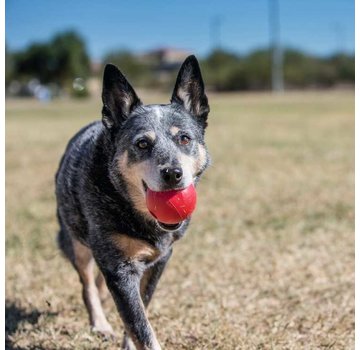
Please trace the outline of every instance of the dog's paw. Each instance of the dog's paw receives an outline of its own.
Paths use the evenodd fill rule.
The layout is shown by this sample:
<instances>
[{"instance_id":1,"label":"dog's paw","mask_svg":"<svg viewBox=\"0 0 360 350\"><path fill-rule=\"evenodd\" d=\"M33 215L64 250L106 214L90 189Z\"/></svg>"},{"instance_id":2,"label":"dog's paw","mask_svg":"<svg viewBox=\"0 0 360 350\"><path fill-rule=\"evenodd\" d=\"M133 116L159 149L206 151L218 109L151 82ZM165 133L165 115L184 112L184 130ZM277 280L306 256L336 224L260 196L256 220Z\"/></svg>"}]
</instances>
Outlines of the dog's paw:
<instances>
[{"instance_id":1,"label":"dog's paw","mask_svg":"<svg viewBox=\"0 0 360 350\"><path fill-rule=\"evenodd\" d=\"M96 333L104 337L104 338L113 340L117 337L116 336L110 324L107 323L107 324L96 325L91 327L92 332Z\"/></svg>"},{"instance_id":2,"label":"dog's paw","mask_svg":"<svg viewBox=\"0 0 360 350\"><path fill-rule=\"evenodd\" d=\"M124 340L121 347L122 350L136 350L136 348L134 344L131 339L127 338L128 339L124 339Z\"/></svg>"}]
</instances>

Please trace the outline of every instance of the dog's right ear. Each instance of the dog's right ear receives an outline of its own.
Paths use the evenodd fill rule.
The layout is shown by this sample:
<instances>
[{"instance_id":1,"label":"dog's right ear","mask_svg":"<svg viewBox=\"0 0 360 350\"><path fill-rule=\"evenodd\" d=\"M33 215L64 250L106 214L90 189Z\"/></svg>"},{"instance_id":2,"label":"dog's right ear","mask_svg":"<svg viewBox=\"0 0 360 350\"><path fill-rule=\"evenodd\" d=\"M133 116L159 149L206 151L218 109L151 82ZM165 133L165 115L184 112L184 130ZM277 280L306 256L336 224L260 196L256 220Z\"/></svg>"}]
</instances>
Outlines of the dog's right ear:
<instances>
[{"instance_id":1,"label":"dog's right ear","mask_svg":"<svg viewBox=\"0 0 360 350\"><path fill-rule=\"evenodd\" d=\"M141 102L134 90L125 77L115 65L107 64L104 69L102 99L103 103L102 116L102 121L105 127L109 129L119 126L130 114L132 110L141 104Z\"/></svg>"}]
</instances>

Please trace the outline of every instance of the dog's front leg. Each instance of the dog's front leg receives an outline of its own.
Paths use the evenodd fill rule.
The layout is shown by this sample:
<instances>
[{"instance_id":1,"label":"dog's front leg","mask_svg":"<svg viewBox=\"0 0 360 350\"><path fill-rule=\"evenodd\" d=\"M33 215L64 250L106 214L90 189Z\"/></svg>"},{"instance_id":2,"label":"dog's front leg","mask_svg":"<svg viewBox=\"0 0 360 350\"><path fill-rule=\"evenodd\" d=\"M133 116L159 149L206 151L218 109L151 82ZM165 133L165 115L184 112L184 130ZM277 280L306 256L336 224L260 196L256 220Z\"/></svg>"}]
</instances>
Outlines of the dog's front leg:
<instances>
[{"instance_id":1,"label":"dog's front leg","mask_svg":"<svg viewBox=\"0 0 360 350\"><path fill-rule=\"evenodd\" d=\"M170 249L169 252L152 266L145 271L142 276L140 284L140 292L145 309L147 308L150 301L156 288L158 282L169 259L172 253L172 249ZM127 350L131 350L135 349L135 348L128 334L125 332L123 343L123 348Z\"/></svg>"},{"instance_id":2,"label":"dog's front leg","mask_svg":"<svg viewBox=\"0 0 360 350\"><path fill-rule=\"evenodd\" d=\"M172 249L170 249L169 252L152 266L145 271L144 272L141 278L140 285L140 293L145 309L147 308L150 301L156 288L158 282L169 259L172 253ZM135 349L132 341L128 334L125 332L123 343L122 345L125 350L131 350Z\"/></svg>"},{"instance_id":3,"label":"dog's front leg","mask_svg":"<svg viewBox=\"0 0 360 350\"><path fill-rule=\"evenodd\" d=\"M166 255L165 255L151 267L145 271L141 279L140 289L143 302L146 309L150 302L159 280L161 276L168 261L172 254L172 247Z\"/></svg>"},{"instance_id":4,"label":"dog's front leg","mask_svg":"<svg viewBox=\"0 0 360 350\"><path fill-rule=\"evenodd\" d=\"M127 333L133 342L137 350L160 350L161 348L157 340L153 330L146 316L145 308L140 293L140 282L144 269L144 265L140 260L135 257L123 257L117 246L115 246L106 240L93 244L93 253L99 267L105 278L108 288L111 293L124 324ZM129 255L130 248L126 251ZM131 348L131 343L126 346Z\"/></svg>"},{"instance_id":5,"label":"dog's front leg","mask_svg":"<svg viewBox=\"0 0 360 350\"><path fill-rule=\"evenodd\" d=\"M160 350L161 348L156 338L153 330L146 316L144 305L141 298L140 291L140 271L134 266L123 266L117 271L103 271L108 287L114 299L116 305L124 324L127 333L132 340L137 350Z\"/></svg>"}]
</instances>

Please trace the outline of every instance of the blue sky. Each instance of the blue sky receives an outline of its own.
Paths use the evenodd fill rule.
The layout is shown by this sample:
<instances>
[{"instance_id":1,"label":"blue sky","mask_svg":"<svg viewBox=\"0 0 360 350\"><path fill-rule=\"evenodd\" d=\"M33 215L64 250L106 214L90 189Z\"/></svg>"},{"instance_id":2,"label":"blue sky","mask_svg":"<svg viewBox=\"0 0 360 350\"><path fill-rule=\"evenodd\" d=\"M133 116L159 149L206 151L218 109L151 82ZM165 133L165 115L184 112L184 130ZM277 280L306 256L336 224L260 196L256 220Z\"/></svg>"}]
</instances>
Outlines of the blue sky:
<instances>
[{"instance_id":1,"label":"blue sky","mask_svg":"<svg viewBox=\"0 0 360 350\"><path fill-rule=\"evenodd\" d=\"M9 48L14 50L21 49L33 42L49 40L56 32L74 28L86 40L89 53L93 59L100 59L109 51L122 48L143 52L149 49L168 46L186 49L201 56L206 54L212 49L215 39L210 24L217 17L220 21L220 42L222 47L243 54L260 47L269 46L269 33L268 14L269 0L211 0L153 1L89 0L6 0L6 42ZM279 0L281 24L281 39L284 46L295 47L317 55L327 55L340 50L354 53L354 0Z\"/></svg>"}]
</instances>

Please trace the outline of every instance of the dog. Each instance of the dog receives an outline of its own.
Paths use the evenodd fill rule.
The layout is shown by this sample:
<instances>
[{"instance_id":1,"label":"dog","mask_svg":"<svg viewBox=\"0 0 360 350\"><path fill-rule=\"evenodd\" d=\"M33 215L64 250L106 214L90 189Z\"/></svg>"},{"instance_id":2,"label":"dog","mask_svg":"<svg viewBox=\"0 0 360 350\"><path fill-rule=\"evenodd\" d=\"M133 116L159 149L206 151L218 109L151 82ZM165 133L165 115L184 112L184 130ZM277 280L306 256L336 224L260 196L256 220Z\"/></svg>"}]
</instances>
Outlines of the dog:
<instances>
[{"instance_id":1,"label":"dog","mask_svg":"<svg viewBox=\"0 0 360 350\"><path fill-rule=\"evenodd\" d=\"M82 296L88 312L92 329L106 335L113 335L113 330L102 309L102 303L108 290L111 294L125 328L122 349L146 349L157 350L161 348L146 315L146 310L161 275L172 253L173 243L182 237L189 224L189 218L178 224L167 224L157 221L149 212L146 205L146 190L163 191L184 188L192 184L196 185L209 163L210 159L204 138L208 115L210 110L199 65L197 59L192 55L185 60L179 71L170 104L143 105L133 88L115 65L107 64L104 69L102 99L102 121L94 122L80 130L69 142L60 163L56 178L57 215L59 223L58 245L78 273L82 287ZM100 269L96 279L93 270L95 265Z\"/></svg>"}]
</instances>

